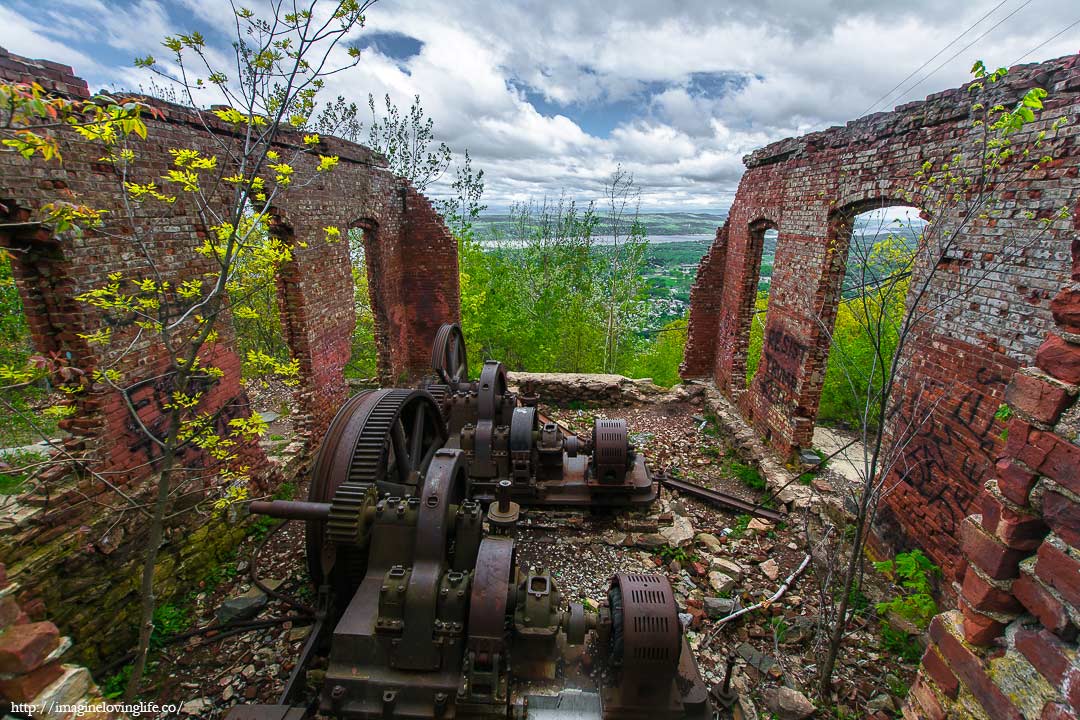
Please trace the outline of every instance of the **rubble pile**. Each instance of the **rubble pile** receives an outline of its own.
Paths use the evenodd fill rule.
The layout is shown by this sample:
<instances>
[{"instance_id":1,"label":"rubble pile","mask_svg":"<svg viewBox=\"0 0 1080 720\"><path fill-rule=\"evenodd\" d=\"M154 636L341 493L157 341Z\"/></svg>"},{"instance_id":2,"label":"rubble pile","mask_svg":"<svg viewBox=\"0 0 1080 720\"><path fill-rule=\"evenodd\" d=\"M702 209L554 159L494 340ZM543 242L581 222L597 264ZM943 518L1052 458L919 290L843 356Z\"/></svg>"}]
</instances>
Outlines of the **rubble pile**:
<instances>
[{"instance_id":1,"label":"rubble pile","mask_svg":"<svg viewBox=\"0 0 1080 720\"><path fill-rule=\"evenodd\" d=\"M776 600L726 623L722 620L772 597L807 558L805 525L815 514L802 510L791 511L785 524L733 513L666 491L649 511L524 510L517 532L521 565L549 570L565 597L597 606L606 595L608 578L616 572L665 572L675 590L681 616L706 681L717 688L724 683L729 656L733 661L730 683L743 717L806 718L816 711L810 698L821 645L816 643L819 600L813 565ZM308 631L300 622L288 622L215 642L203 636L161 653L155 673L156 692L184 700L189 717L217 718L236 702L273 702L286 681ZM676 401L668 394L659 402L640 403L623 410L634 433L632 440L654 467L674 468L699 483L758 502L767 493L748 487L728 472L733 446L730 436L719 431L700 394ZM852 717L892 718L916 668L879 649L877 621L871 608L857 622L838 664L836 708ZM194 597L192 615L197 627L229 616L261 619L288 616L291 608L253 587L247 576L251 553L261 538L252 535L239 550L235 575ZM259 560L259 576L285 594L305 597L307 580L303 564L303 527L294 522L270 539ZM544 407L542 411L575 432L589 426L606 408L561 409ZM868 587L868 596L882 590Z\"/></svg>"}]
</instances>

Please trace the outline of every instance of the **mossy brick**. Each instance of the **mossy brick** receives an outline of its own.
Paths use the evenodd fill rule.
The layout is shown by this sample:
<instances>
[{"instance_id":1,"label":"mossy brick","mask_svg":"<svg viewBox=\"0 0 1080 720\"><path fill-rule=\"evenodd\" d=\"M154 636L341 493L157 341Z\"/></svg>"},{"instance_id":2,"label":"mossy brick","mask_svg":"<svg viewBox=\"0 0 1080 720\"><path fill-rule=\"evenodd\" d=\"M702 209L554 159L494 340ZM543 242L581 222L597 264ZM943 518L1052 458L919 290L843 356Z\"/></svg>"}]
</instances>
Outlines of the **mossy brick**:
<instances>
[{"instance_id":1,"label":"mossy brick","mask_svg":"<svg viewBox=\"0 0 1080 720\"><path fill-rule=\"evenodd\" d=\"M929 645L921 658L921 668L923 672L927 673L937 686L948 698L955 699L958 693L959 681L941 656L936 646Z\"/></svg>"},{"instance_id":2,"label":"mossy brick","mask_svg":"<svg viewBox=\"0 0 1080 720\"><path fill-rule=\"evenodd\" d=\"M931 621L929 632L930 637L951 669L990 717L996 720L1023 720L1019 711L997 686L989 676L981 658L973 653L954 633L952 622L939 615Z\"/></svg>"},{"instance_id":3,"label":"mossy brick","mask_svg":"<svg viewBox=\"0 0 1080 720\"><path fill-rule=\"evenodd\" d=\"M1014 638L1015 647L1054 687L1061 687L1069 670L1076 657L1076 648L1068 646L1052 633L1044 628L1029 629L1025 628L1017 631Z\"/></svg>"}]
</instances>

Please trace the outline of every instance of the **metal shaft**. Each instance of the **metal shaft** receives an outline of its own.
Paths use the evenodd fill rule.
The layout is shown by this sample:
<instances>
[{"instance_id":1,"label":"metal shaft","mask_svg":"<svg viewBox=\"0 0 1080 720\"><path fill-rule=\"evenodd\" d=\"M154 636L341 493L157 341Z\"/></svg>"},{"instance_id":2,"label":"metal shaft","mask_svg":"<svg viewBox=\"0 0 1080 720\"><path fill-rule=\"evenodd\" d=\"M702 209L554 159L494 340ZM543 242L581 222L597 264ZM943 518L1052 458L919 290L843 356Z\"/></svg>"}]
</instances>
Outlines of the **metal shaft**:
<instances>
[{"instance_id":1,"label":"metal shaft","mask_svg":"<svg viewBox=\"0 0 1080 720\"><path fill-rule=\"evenodd\" d=\"M510 480L500 480L497 486L496 493L496 497L498 504L498 509L500 513L508 513L510 509L511 495L510 491L512 484Z\"/></svg>"},{"instance_id":2,"label":"metal shaft","mask_svg":"<svg viewBox=\"0 0 1080 720\"><path fill-rule=\"evenodd\" d=\"M249 509L252 514L266 515L270 517L299 520L324 520L328 518L331 506L329 503L295 501L275 500L273 501L252 501L249 505Z\"/></svg>"}]
</instances>

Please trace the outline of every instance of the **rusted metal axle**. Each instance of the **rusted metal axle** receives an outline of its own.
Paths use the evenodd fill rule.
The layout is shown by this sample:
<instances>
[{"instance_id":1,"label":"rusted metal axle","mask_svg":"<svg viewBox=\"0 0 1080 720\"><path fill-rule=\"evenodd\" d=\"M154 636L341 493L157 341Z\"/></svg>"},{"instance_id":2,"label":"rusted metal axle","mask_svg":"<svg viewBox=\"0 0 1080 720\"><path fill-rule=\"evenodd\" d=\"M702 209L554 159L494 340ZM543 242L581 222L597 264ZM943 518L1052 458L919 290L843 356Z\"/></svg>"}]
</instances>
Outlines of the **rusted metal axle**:
<instances>
[{"instance_id":1,"label":"rusted metal axle","mask_svg":"<svg viewBox=\"0 0 1080 720\"><path fill-rule=\"evenodd\" d=\"M324 521L328 519L331 508L331 503L298 501L274 500L272 501L252 501L249 505L249 511L254 514L283 519L296 520L307 520Z\"/></svg>"}]
</instances>

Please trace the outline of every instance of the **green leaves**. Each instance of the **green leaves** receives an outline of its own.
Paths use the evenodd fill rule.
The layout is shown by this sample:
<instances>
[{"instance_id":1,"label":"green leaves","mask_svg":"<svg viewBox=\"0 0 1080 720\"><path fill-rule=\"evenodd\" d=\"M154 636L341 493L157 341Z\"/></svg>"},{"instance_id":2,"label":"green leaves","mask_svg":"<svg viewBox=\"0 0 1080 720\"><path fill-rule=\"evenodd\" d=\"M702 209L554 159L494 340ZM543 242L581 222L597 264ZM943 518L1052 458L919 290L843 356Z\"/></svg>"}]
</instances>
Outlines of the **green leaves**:
<instances>
[{"instance_id":1,"label":"green leaves","mask_svg":"<svg viewBox=\"0 0 1080 720\"><path fill-rule=\"evenodd\" d=\"M1020 103L1025 107L1035 109L1043 109L1043 104L1042 100L1047 97L1047 91L1039 87L1035 87L1028 91Z\"/></svg>"},{"instance_id":2,"label":"green leaves","mask_svg":"<svg viewBox=\"0 0 1080 720\"><path fill-rule=\"evenodd\" d=\"M893 561L874 562L875 569L888 575L903 589L901 595L877 605L877 610L880 615L893 613L924 628L937 612L937 606L932 596L932 588L931 579L941 573L940 568L932 563L918 548L909 552L898 554Z\"/></svg>"}]
</instances>

